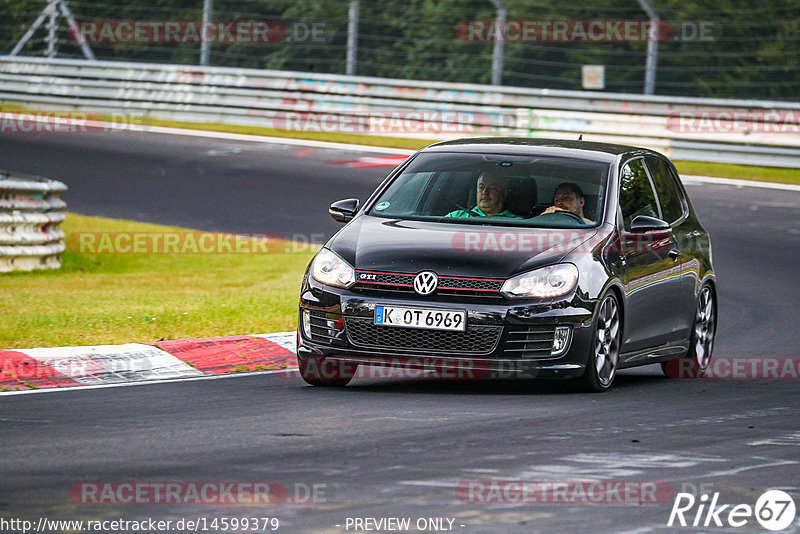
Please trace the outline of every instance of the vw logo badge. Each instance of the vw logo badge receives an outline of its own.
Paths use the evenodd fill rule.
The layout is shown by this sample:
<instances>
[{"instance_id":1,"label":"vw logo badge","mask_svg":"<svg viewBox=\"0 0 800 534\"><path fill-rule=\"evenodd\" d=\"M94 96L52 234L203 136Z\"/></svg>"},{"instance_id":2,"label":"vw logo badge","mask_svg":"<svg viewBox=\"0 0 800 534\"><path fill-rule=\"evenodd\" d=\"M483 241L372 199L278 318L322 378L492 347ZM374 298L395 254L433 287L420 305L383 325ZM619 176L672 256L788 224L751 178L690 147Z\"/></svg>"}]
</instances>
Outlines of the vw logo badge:
<instances>
[{"instance_id":1,"label":"vw logo badge","mask_svg":"<svg viewBox=\"0 0 800 534\"><path fill-rule=\"evenodd\" d=\"M416 292L421 295L428 295L434 292L438 285L438 277L433 271L425 271L420 273L414 278L413 287Z\"/></svg>"}]
</instances>

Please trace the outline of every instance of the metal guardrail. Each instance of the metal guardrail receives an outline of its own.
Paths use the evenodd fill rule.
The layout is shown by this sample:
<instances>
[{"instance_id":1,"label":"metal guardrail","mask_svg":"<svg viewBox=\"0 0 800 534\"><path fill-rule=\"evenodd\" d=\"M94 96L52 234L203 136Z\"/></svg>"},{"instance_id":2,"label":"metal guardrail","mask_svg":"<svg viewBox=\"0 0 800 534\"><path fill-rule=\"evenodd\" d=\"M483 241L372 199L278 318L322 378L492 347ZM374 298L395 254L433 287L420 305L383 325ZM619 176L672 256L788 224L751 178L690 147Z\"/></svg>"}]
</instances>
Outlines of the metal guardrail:
<instances>
[{"instance_id":1,"label":"metal guardrail","mask_svg":"<svg viewBox=\"0 0 800 534\"><path fill-rule=\"evenodd\" d=\"M588 140L652 147L678 159L800 167L800 103L746 100L727 100L550 90L232 68L13 57L0 57L0 100L20 103L38 109L78 109L104 114L130 114L192 122L212 122L314 131L315 117L333 118L334 131L437 139L478 135L512 135L536 137L575 138L581 134ZM374 129L376 117L401 117L402 131L393 130L388 119ZM682 124L682 114L699 118Z\"/></svg>"},{"instance_id":2,"label":"metal guardrail","mask_svg":"<svg viewBox=\"0 0 800 534\"><path fill-rule=\"evenodd\" d=\"M65 250L63 239L65 235L59 224L65 220L64 209L67 205L59 196L68 189L66 185L61 182L49 179L0 171L0 273L16 270L53 269L61 266L59 254Z\"/></svg>"}]
</instances>

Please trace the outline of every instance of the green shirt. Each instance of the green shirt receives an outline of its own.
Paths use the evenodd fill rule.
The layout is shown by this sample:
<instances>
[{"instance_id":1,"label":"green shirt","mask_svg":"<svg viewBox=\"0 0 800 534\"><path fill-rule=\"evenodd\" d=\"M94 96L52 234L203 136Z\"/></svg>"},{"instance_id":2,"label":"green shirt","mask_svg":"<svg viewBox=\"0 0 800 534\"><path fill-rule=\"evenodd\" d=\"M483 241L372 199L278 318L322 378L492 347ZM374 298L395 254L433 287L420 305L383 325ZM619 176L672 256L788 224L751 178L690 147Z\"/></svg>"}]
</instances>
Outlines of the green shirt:
<instances>
[{"instance_id":1,"label":"green shirt","mask_svg":"<svg viewBox=\"0 0 800 534\"><path fill-rule=\"evenodd\" d=\"M446 217L455 217L464 218L475 217L488 216L480 210L477 206L468 211L466 210L457 210L449 213L444 216ZM495 214L491 216L495 217L522 218L522 216L516 215L507 210Z\"/></svg>"}]
</instances>

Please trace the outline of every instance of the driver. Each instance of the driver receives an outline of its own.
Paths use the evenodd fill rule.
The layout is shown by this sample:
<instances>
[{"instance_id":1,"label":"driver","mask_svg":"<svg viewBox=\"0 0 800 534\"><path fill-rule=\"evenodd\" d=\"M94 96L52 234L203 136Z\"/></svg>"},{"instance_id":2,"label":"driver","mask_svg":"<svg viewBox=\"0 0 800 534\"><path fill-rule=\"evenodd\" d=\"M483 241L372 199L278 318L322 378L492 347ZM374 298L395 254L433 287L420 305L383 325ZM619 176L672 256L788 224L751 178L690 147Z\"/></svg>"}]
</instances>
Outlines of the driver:
<instances>
[{"instance_id":1,"label":"driver","mask_svg":"<svg viewBox=\"0 0 800 534\"><path fill-rule=\"evenodd\" d=\"M508 192L506 183L488 171L483 171L479 176L476 186L476 197L477 205L469 210L457 210L446 214L445 217L470 217L493 216L515 218L523 218L514 214L504 207Z\"/></svg>"},{"instance_id":2,"label":"driver","mask_svg":"<svg viewBox=\"0 0 800 534\"><path fill-rule=\"evenodd\" d=\"M547 208L541 215L560 212L561 211L566 211L579 216L588 224L595 224L595 222L585 217L583 210L585 199L583 191L576 183L566 182L560 184L555 188L553 198L553 205Z\"/></svg>"}]
</instances>

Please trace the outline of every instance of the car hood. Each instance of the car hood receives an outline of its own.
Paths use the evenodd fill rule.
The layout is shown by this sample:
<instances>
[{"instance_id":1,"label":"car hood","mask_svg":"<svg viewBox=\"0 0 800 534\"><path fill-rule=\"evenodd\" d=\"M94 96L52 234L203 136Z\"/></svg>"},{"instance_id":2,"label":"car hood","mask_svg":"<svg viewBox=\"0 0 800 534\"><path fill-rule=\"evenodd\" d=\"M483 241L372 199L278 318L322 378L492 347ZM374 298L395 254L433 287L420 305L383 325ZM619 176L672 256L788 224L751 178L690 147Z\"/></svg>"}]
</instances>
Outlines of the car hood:
<instances>
[{"instance_id":1,"label":"car hood","mask_svg":"<svg viewBox=\"0 0 800 534\"><path fill-rule=\"evenodd\" d=\"M518 228L380 218L362 214L333 237L327 246L359 270L369 270L385 272L416 273L427 269L445 276L506 278L531 269L557 262L567 254L596 234L598 229L554 229Z\"/></svg>"}]
</instances>

